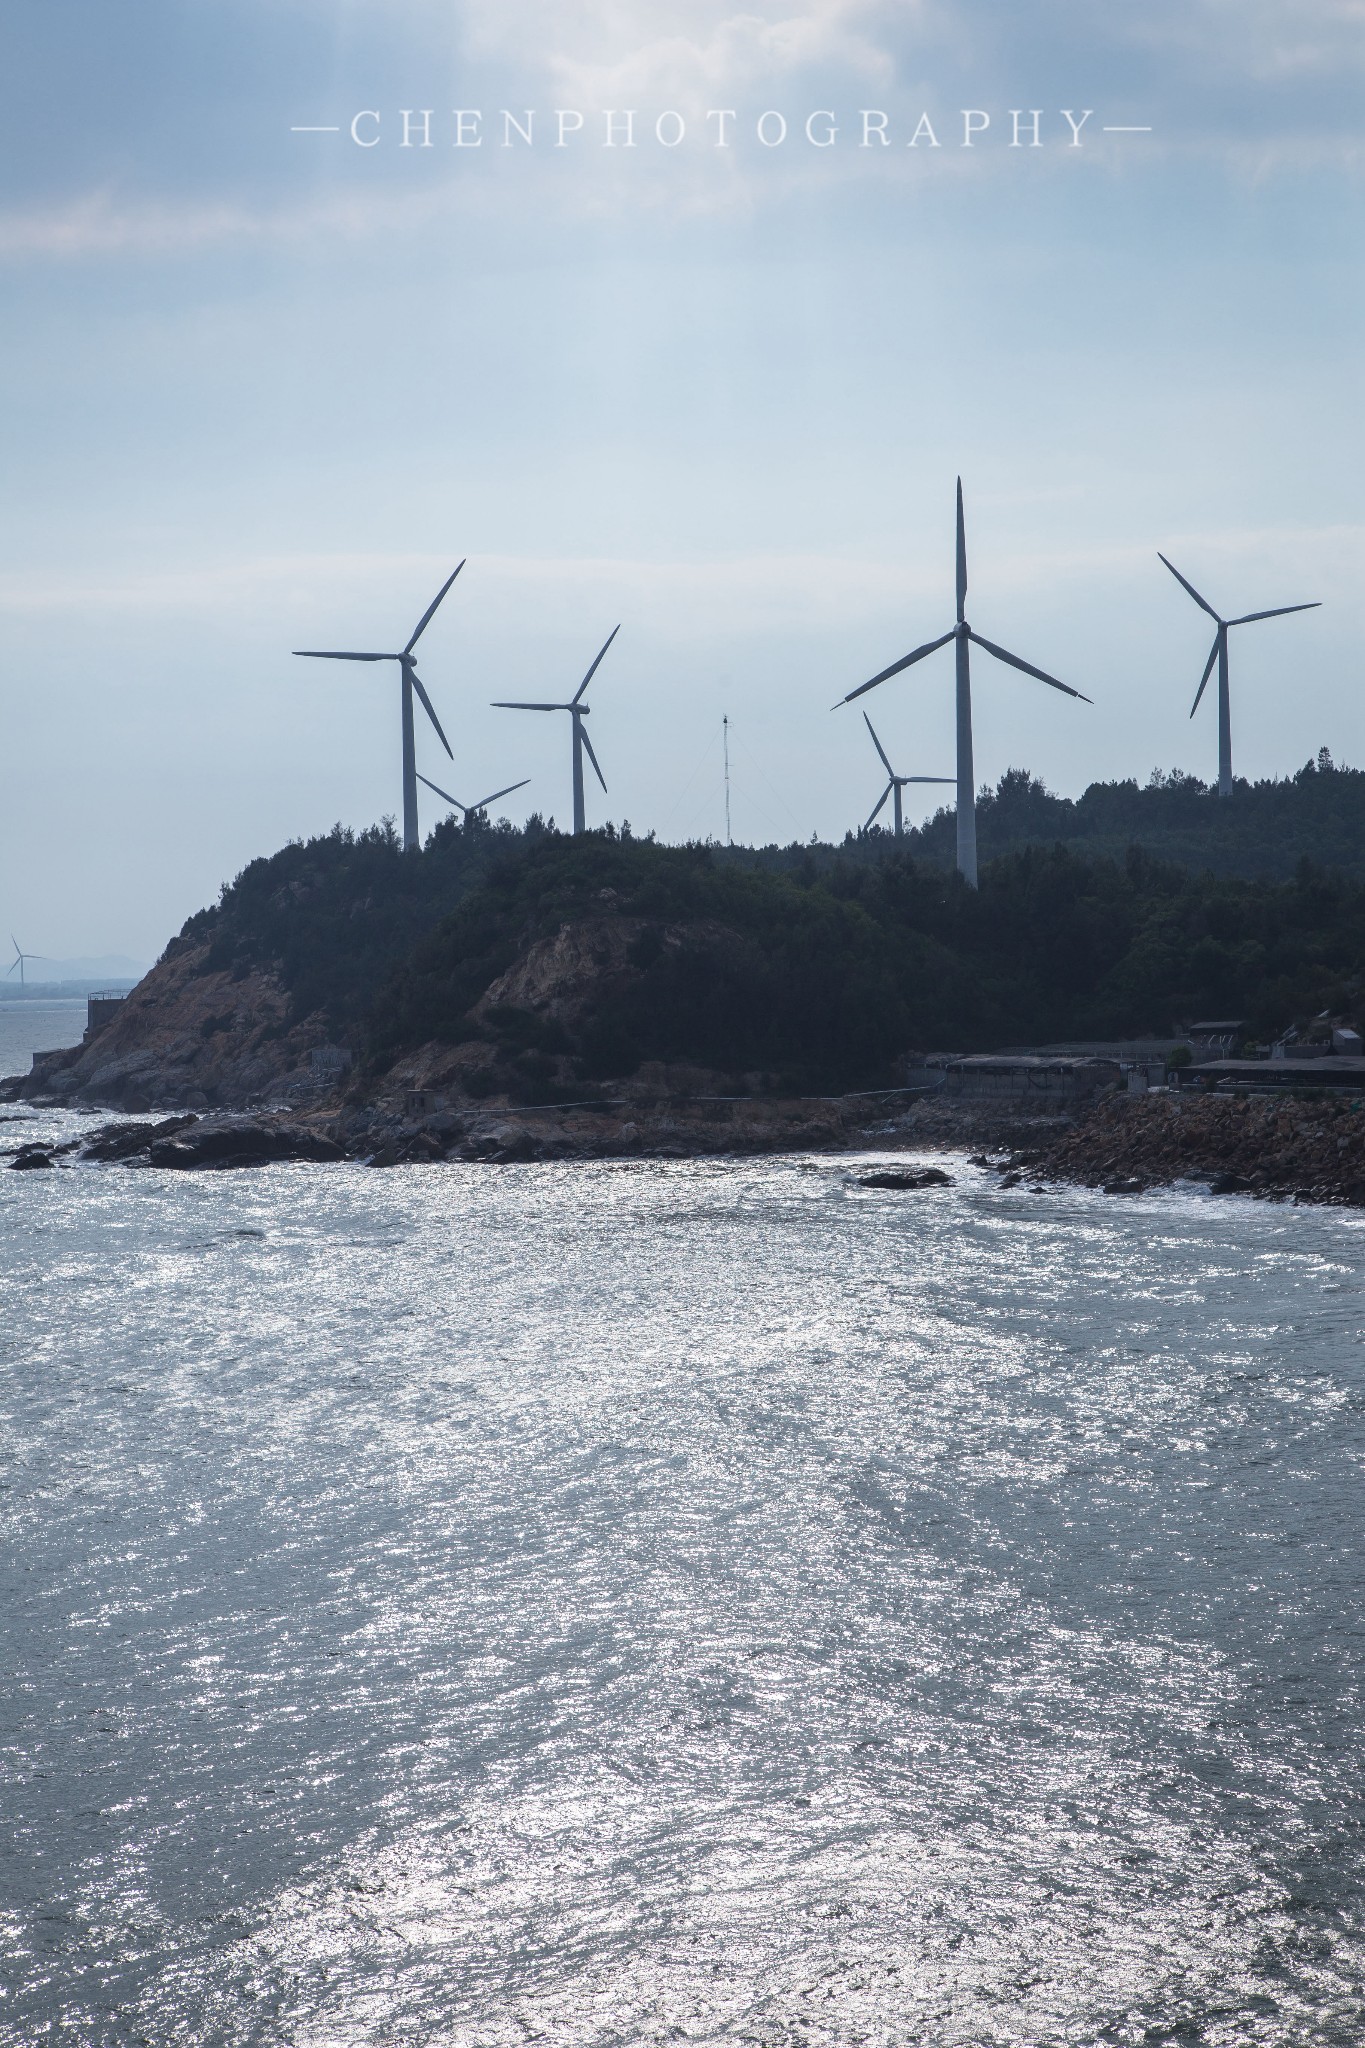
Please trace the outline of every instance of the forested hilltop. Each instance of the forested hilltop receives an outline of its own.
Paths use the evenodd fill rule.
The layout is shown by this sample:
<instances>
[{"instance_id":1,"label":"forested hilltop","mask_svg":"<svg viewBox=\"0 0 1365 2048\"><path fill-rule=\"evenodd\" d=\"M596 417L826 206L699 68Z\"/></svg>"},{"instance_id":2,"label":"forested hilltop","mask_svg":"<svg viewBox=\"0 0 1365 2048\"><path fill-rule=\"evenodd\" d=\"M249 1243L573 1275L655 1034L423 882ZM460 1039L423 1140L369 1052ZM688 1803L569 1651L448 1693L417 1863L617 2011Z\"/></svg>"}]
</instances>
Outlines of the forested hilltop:
<instances>
[{"instance_id":1,"label":"forested hilltop","mask_svg":"<svg viewBox=\"0 0 1365 2048\"><path fill-rule=\"evenodd\" d=\"M1024 770L1009 770L994 791L984 790L977 801L978 856L984 861L1036 845L1063 845L1080 854L1121 859L1134 844L1160 859L1220 875L1288 880L1303 859L1365 877L1365 771L1336 766L1326 750L1285 780L1235 781L1230 798L1220 799L1215 786L1178 771L1155 772L1144 788L1135 781L1091 784L1077 800L1055 796ZM901 844L917 857L948 868L955 864L955 812L945 808L919 829L907 833ZM875 826L868 839L885 836Z\"/></svg>"},{"instance_id":2,"label":"forested hilltop","mask_svg":"<svg viewBox=\"0 0 1365 2048\"><path fill-rule=\"evenodd\" d=\"M1183 1020L1211 1014L1241 1016L1262 1036L1324 1011L1358 1013L1365 965L1365 880L1304 861L1285 882L1195 871L1131 847L1116 859L1040 843L987 862L978 892L896 842L867 834L844 845L758 850L664 845L609 828L573 839L534 819L521 830L476 819L439 825L420 854L403 855L390 829L333 833L252 863L212 908L190 919L166 959L193 949L202 973L239 981L267 972L286 993L292 1020L316 1017L375 1075L421 1044L469 1047L471 1086L536 1101L632 1074L644 1061L684 1062L791 1091L885 1085L906 1050L982 1050L1009 1044L1171 1032ZM1354 786L1364 778L1317 768L1284 788Z\"/></svg>"}]
</instances>

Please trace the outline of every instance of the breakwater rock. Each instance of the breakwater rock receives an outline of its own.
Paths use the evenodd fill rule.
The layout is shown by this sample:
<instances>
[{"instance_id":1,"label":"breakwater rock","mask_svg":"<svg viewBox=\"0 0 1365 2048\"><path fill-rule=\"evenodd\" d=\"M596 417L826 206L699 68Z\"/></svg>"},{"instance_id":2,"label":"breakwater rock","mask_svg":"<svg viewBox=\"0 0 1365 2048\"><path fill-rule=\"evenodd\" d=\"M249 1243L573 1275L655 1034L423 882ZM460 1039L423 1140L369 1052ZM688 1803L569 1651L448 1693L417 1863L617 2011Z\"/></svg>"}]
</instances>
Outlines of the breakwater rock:
<instances>
[{"instance_id":1,"label":"breakwater rock","mask_svg":"<svg viewBox=\"0 0 1365 2048\"><path fill-rule=\"evenodd\" d=\"M1126 1194L1184 1179L1204 1180L1215 1192L1244 1192L1270 1198L1365 1206L1365 1107L1358 1101L1325 1097L1281 1099L1265 1096L1205 1096L1153 1093L1143 1097L1115 1096L1044 1146L1021 1151L1015 1163L1039 1178L1067 1180Z\"/></svg>"}]
</instances>

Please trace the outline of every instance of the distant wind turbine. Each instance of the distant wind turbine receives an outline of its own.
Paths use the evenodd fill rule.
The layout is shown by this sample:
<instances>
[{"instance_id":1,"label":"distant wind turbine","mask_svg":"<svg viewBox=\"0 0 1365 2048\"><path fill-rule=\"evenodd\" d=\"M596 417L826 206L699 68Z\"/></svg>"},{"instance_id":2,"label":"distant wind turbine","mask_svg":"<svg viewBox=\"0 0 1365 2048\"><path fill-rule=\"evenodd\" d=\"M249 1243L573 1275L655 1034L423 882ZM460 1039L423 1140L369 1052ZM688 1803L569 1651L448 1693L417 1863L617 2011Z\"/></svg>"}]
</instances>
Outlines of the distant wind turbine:
<instances>
[{"instance_id":1,"label":"distant wind turbine","mask_svg":"<svg viewBox=\"0 0 1365 2048\"><path fill-rule=\"evenodd\" d=\"M1232 793L1228 633L1231 627L1313 608L1320 608L1320 601L1281 607L1224 620L1159 550L1159 558L1196 603L1216 622L1215 639L1203 672L1190 715L1193 719L1216 660L1218 667L1218 717L1219 763L1218 786L1220 798Z\"/></svg>"},{"instance_id":2,"label":"distant wind turbine","mask_svg":"<svg viewBox=\"0 0 1365 2048\"><path fill-rule=\"evenodd\" d=\"M485 809L500 798L526 785L530 779L526 778L472 804L463 804L426 777L419 774L418 779L455 809L461 812L467 817L478 811Z\"/></svg>"},{"instance_id":3,"label":"distant wind turbine","mask_svg":"<svg viewBox=\"0 0 1365 2048\"><path fill-rule=\"evenodd\" d=\"M965 601L968 588L962 484L957 480L956 584L957 592L957 620L955 626L942 636L919 647L847 695L839 704L849 703L949 643L956 642L957 841L957 868L970 886L978 886L969 647L974 641L1001 661L1079 701L1092 702L1088 697L980 635L965 620Z\"/></svg>"},{"instance_id":4,"label":"distant wind turbine","mask_svg":"<svg viewBox=\"0 0 1365 2048\"><path fill-rule=\"evenodd\" d=\"M566 711L571 715L572 745L573 830L576 835L585 832L584 790L582 756L586 752L605 794L607 787L601 769L582 723L591 710L581 699L620 628L618 623L594 660L573 698L566 703L523 702L496 701L492 708L516 708L547 712Z\"/></svg>"},{"instance_id":5,"label":"distant wind turbine","mask_svg":"<svg viewBox=\"0 0 1365 2048\"><path fill-rule=\"evenodd\" d=\"M48 962L49 957L28 953L19 948L13 934L11 934L15 957L6 972L6 978L12 975L17 968L20 974L21 987L26 985L25 970L25 962L32 960Z\"/></svg>"},{"instance_id":6,"label":"distant wind turbine","mask_svg":"<svg viewBox=\"0 0 1365 2048\"><path fill-rule=\"evenodd\" d=\"M890 779L864 826L864 832L870 828L890 796L894 797L894 836L899 840L903 835L902 802L902 789L909 784L951 783L955 778L928 776L897 776L865 712L864 719L873 743Z\"/></svg>"},{"instance_id":7,"label":"distant wind turbine","mask_svg":"<svg viewBox=\"0 0 1365 2048\"><path fill-rule=\"evenodd\" d=\"M402 692L403 846L405 851L416 851L420 844L417 807L413 697L415 691L428 715L447 754L453 761L453 754L427 692L416 673L413 649L465 563L462 559L425 612L403 650L397 653L308 650L294 650L294 654L307 658L320 658L364 662L396 661L400 664Z\"/></svg>"}]
</instances>

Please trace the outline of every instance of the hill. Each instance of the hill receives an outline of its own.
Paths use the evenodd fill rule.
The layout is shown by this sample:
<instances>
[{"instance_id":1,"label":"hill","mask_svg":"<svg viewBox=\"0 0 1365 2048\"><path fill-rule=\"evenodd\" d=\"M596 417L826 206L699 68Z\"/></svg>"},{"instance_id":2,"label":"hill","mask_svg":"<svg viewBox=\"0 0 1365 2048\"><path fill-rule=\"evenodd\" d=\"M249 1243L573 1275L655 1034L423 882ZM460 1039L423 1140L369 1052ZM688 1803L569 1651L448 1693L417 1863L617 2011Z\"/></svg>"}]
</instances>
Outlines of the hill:
<instances>
[{"instance_id":1,"label":"hill","mask_svg":"<svg viewBox=\"0 0 1365 2048\"><path fill-rule=\"evenodd\" d=\"M1209 824L1233 846L1239 806L1279 808L1301 840L1316 817L1348 816L1365 778L1321 762L1286 783L1238 793L1227 807L1180 779L1095 789L1068 805L1022 775L1008 776L981 812L991 831L1037 830L1039 837L984 862L979 892L922 851L935 826L901 844L873 831L834 847L665 846L610 827L573 839L534 818L524 827L446 819L417 854L403 854L390 826L332 833L252 862L211 907L192 916L151 973L90 1045L52 1059L41 1086L60 1100L200 1106L307 1097L347 1050L354 1093L432 1086L472 1098L537 1104L582 1097L651 1068L688 1068L714 1090L795 1095L891 1085L907 1052L1170 1034L1198 1015L1240 1016L1259 1038L1326 1012L1359 1016L1365 967L1365 876L1346 862L1332 870L1301 856L1288 878L1267 879L1184 866L1131 844L1118 855L1042 837L1049 823L1133 816Z\"/></svg>"}]
</instances>

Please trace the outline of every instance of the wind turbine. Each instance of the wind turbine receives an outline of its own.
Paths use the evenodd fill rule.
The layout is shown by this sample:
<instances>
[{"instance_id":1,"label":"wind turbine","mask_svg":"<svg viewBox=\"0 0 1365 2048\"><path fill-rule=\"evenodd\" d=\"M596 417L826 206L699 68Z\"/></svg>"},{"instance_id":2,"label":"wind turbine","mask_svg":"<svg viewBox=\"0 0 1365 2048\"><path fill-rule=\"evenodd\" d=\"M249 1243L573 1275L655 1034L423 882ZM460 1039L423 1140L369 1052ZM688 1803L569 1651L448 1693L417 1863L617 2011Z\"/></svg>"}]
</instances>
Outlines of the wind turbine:
<instances>
[{"instance_id":1,"label":"wind turbine","mask_svg":"<svg viewBox=\"0 0 1365 2048\"><path fill-rule=\"evenodd\" d=\"M363 662L397 661L400 665L402 689L403 846L405 851L416 851L420 844L417 807L413 697L415 691L428 715L447 754L453 761L453 754L430 699L416 672L413 650L449 589L465 564L462 560L425 612L403 650L397 653L308 650L294 650L294 654L307 658L321 658Z\"/></svg>"},{"instance_id":2,"label":"wind turbine","mask_svg":"<svg viewBox=\"0 0 1365 2048\"><path fill-rule=\"evenodd\" d=\"M465 805L425 777L419 774L417 779L468 818L474 813L485 809L500 798L526 785L530 778L524 779L470 805Z\"/></svg>"},{"instance_id":3,"label":"wind turbine","mask_svg":"<svg viewBox=\"0 0 1365 2048\"><path fill-rule=\"evenodd\" d=\"M969 647L973 641L1001 661L1076 699L1089 703L1089 698L977 633L965 620L965 601L968 587L962 483L957 480L956 586L957 590L957 620L955 626L942 636L919 647L847 695L839 704L849 703L949 643L956 642L957 846L957 868L970 886L977 887L977 860Z\"/></svg>"},{"instance_id":4,"label":"wind turbine","mask_svg":"<svg viewBox=\"0 0 1365 2048\"><path fill-rule=\"evenodd\" d=\"M6 972L6 978L12 975L17 967L20 973L21 987L26 986L25 963L30 960L40 960L46 962L50 956L41 956L25 952L18 947L17 941L11 933L15 957Z\"/></svg>"},{"instance_id":5,"label":"wind turbine","mask_svg":"<svg viewBox=\"0 0 1365 2048\"><path fill-rule=\"evenodd\" d=\"M590 713L590 707L582 701L583 695L620 628L618 623L594 660L573 698L566 703L495 702L492 708L517 708L548 712L568 711L571 717L572 743L573 833L577 835L586 831L585 820L582 755L585 749L605 794L607 786L592 746L581 721Z\"/></svg>"},{"instance_id":6,"label":"wind turbine","mask_svg":"<svg viewBox=\"0 0 1365 2048\"><path fill-rule=\"evenodd\" d=\"M864 831L869 829L891 795L894 799L894 836L899 840L903 835L902 804L902 790L907 784L951 783L955 778L927 776L897 776L894 771L866 713L864 719L873 743L890 779L864 826Z\"/></svg>"},{"instance_id":7,"label":"wind turbine","mask_svg":"<svg viewBox=\"0 0 1365 2048\"><path fill-rule=\"evenodd\" d=\"M1190 714L1191 720L1197 710L1215 662L1218 666L1219 767L1218 788L1220 797L1230 796L1232 789L1228 633L1231 627L1320 606L1320 601L1281 607L1224 620L1159 550L1159 558L1196 603L1216 622L1215 639L1203 672Z\"/></svg>"}]
</instances>

